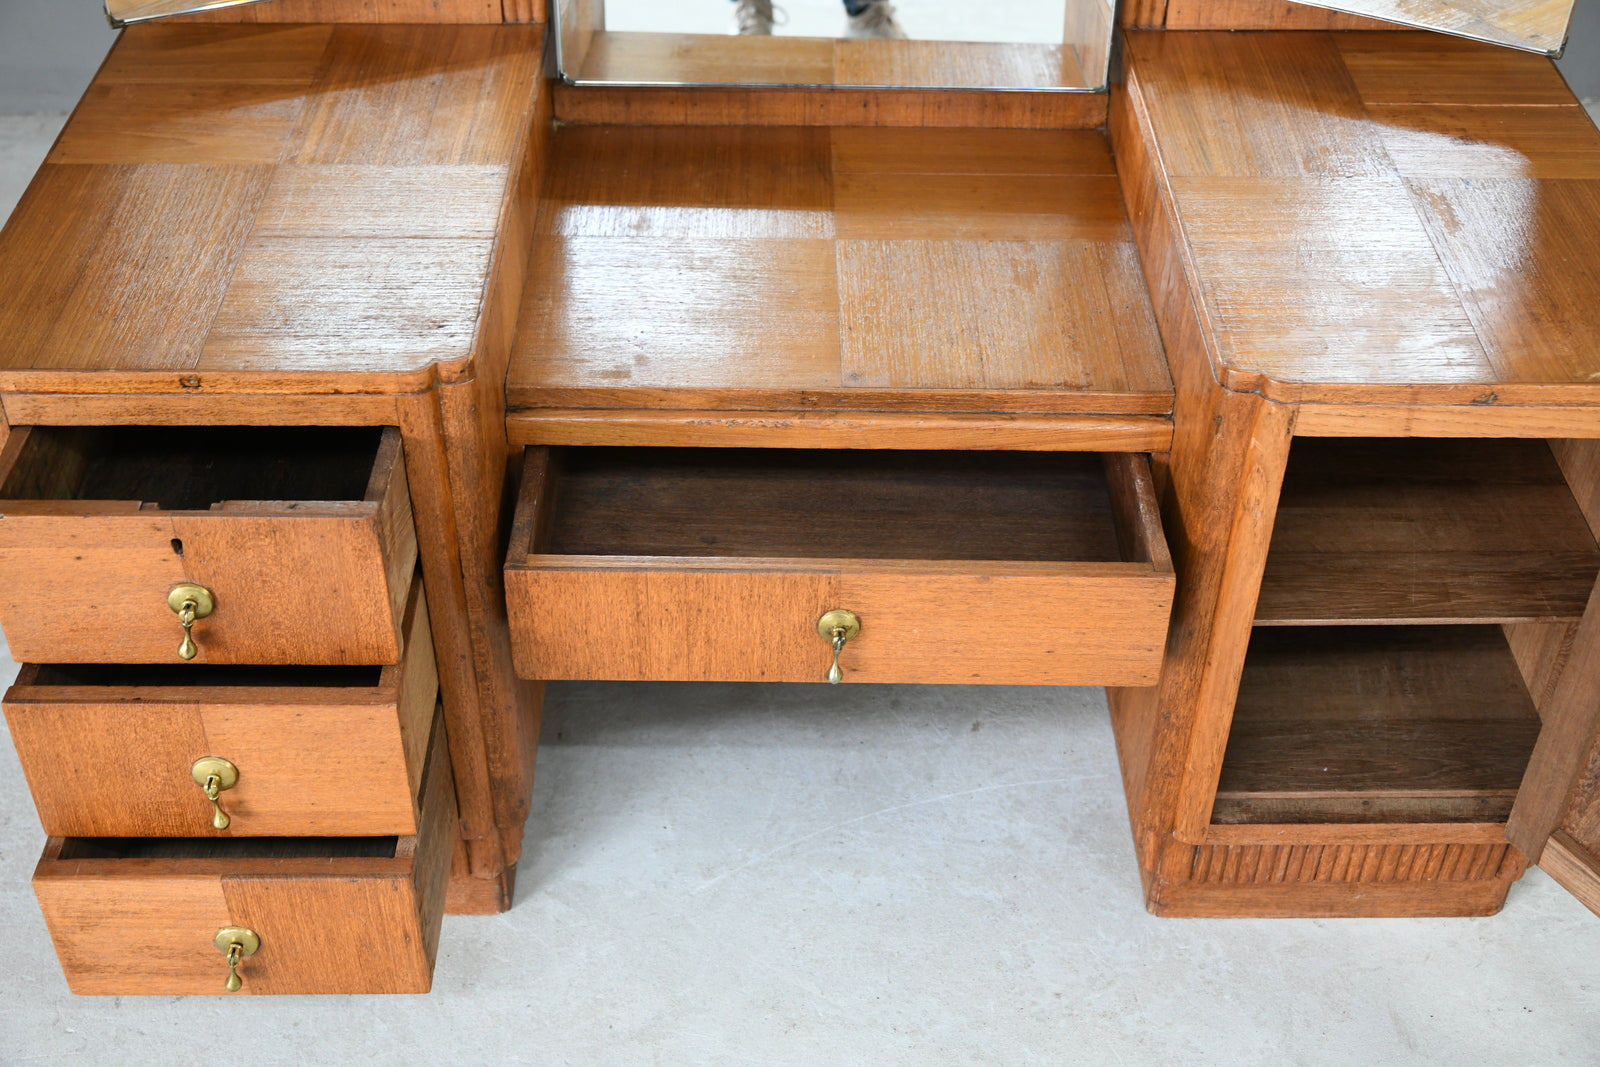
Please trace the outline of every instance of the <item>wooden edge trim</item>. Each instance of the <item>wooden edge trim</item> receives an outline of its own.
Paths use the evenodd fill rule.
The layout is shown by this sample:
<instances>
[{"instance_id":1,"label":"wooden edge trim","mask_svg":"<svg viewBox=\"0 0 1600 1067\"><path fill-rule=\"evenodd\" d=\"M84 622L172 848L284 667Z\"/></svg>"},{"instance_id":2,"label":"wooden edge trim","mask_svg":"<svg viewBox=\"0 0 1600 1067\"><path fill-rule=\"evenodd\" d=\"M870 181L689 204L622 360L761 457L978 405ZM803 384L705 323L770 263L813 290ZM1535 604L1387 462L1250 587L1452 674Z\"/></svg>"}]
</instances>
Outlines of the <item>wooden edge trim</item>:
<instances>
[{"instance_id":1,"label":"wooden edge trim","mask_svg":"<svg viewBox=\"0 0 1600 1067\"><path fill-rule=\"evenodd\" d=\"M1559 884L1594 913L1600 916L1600 861L1564 830L1558 830L1549 839L1537 864Z\"/></svg>"},{"instance_id":2,"label":"wooden edge trim","mask_svg":"<svg viewBox=\"0 0 1600 1067\"><path fill-rule=\"evenodd\" d=\"M563 123L602 125L765 125L1051 129L1096 129L1104 127L1109 94L1089 91L965 90L920 89L880 90L840 86L795 88L574 86L558 82L555 94L555 117Z\"/></svg>"},{"instance_id":3,"label":"wooden edge trim","mask_svg":"<svg viewBox=\"0 0 1600 1067\"><path fill-rule=\"evenodd\" d=\"M524 566L535 549L534 538L536 527L548 527L552 492L551 448L535 446L524 449L523 471L511 528L506 563L507 570Z\"/></svg>"},{"instance_id":4,"label":"wooden edge trim","mask_svg":"<svg viewBox=\"0 0 1600 1067\"><path fill-rule=\"evenodd\" d=\"M381 504L395 480L395 474L397 467L403 471L400 430L394 426L385 426L382 430L378 447L375 454L368 482L362 499L367 502Z\"/></svg>"},{"instance_id":5,"label":"wooden edge trim","mask_svg":"<svg viewBox=\"0 0 1600 1067\"><path fill-rule=\"evenodd\" d=\"M1504 823L1375 823L1366 824L1214 824L1208 827L1200 844L1208 846L1265 845L1396 844L1506 844Z\"/></svg>"},{"instance_id":6,"label":"wooden edge trim","mask_svg":"<svg viewBox=\"0 0 1600 1067\"><path fill-rule=\"evenodd\" d=\"M213 705L297 705L323 707L383 706L393 703L396 693L380 678L379 687L277 686L176 687L164 686L67 686L24 684L20 673L19 680L4 695L4 705L33 705L84 704L107 705L129 703L147 707L163 705L192 707L198 703ZM392 665L382 669L388 671L396 668Z\"/></svg>"},{"instance_id":7,"label":"wooden edge trim","mask_svg":"<svg viewBox=\"0 0 1600 1067\"><path fill-rule=\"evenodd\" d=\"M1134 581L1147 579L1169 585L1168 578L1154 574L1148 562L1074 562L866 559L818 559L769 557L609 556L529 554L515 569L545 572L585 572L714 573L758 575L787 574L855 575L906 577L967 577Z\"/></svg>"},{"instance_id":8,"label":"wooden edge trim","mask_svg":"<svg viewBox=\"0 0 1600 1067\"><path fill-rule=\"evenodd\" d=\"M1174 569L1162 526L1160 512L1148 459L1141 453L1104 453L1103 457L1117 526L1117 535L1126 559L1150 564L1157 573L1172 574Z\"/></svg>"},{"instance_id":9,"label":"wooden edge trim","mask_svg":"<svg viewBox=\"0 0 1600 1067\"><path fill-rule=\"evenodd\" d=\"M1159 452L1170 450L1173 431L1170 416L1083 415L939 414L896 412L795 412L581 409L523 409L507 414L507 435L513 445L604 445L726 447L924 449L1051 451Z\"/></svg>"}]
</instances>

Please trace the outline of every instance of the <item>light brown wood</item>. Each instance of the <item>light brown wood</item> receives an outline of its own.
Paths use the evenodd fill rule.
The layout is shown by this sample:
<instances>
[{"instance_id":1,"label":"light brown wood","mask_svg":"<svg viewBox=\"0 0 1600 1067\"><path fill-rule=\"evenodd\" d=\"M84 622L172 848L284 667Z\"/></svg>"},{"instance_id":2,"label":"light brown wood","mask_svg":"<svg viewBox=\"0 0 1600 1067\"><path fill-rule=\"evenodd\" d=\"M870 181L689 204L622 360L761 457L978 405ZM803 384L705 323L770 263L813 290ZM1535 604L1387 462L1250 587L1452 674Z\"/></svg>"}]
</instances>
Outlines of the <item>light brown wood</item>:
<instances>
[{"instance_id":1,"label":"light brown wood","mask_svg":"<svg viewBox=\"0 0 1600 1067\"><path fill-rule=\"evenodd\" d=\"M91 995L223 993L227 967L211 940L223 926L244 925L261 936L261 950L240 965L244 993L344 993L427 992L430 985L454 833L449 765L438 745L424 776L421 830L417 836L397 838L242 839L164 844L158 839L50 838L34 875L34 887L72 991ZM359 951L329 951L339 945L359 945Z\"/></svg>"},{"instance_id":2,"label":"light brown wood","mask_svg":"<svg viewBox=\"0 0 1600 1067\"><path fill-rule=\"evenodd\" d=\"M513 408L649 408L811 410L916 408L960 411L1032 410L1162 414L1170 409L1170 386L1104 142L1097 134L902 132L878 147L857 131L802 128L579 128L559 131L534 256L533 273L551 284L530 287L507 385ZM1004 304L1016 313L997 317L990 310Z\"/></svg>"},{"instance_id":3,"label":"light brown wood","mask_svg":"<svg viewBox=\"0 0 1600 1067\"><path fill-rule=\"evenodd\" d=\"M313 669L43 667L28 664L6 696L6 717L45 832L53 836L355 836L417 833L415 803L438 691L425 610L419 593L409 612L405 661L387 668ZM239 767L239 782L221 796L231 821L226 831L212 829L212 807L188 772L194 760L214 754ZM67 772L70 767L93 767L92 774Z\"/></svg>"},{"instance_id":4,"label":"light brown wood","mask_svg":"<svg viewBox=\"0 0 1600 1067\"><path fill-rule=\"evenodd\" d=\"M0 329L11 339L0 359L0 389L28 391L35 371L89 368L159 376L160 388L181 393L176 371L205 373L204 388L241 388L238 378L304 375L329 392L334 372L368 372L404 393L427 386L439 362L466 377L495 251L500 212L540 94L541 27L387 26L288 27L151 25L126 30L31 190L0 237L0 261L16 263L20 283L0 305Z\"/></svg>"},{"instance_id":5,"label":"light brown wood","mask_svg":"<svg viewBox=\"0 0 1600 1067\"><path fill-rule=\"evenodd\" d=\"M742 89L620 88L558 86L555 91L556 117L565 123L596 125L777 125L1088 130L1105 123L1107 95L1099 93L1008 90L884 90L853 88Z\"/></svg>"},{"instance_id":6,"label":"light brown wood","mask_svg":"<svg viewBox=\"0 0 1600 1067\"><path fill-rule=\"evenodd\" d=\"M538 17L506 18L500 0L275 0L275 2L226 8L184 16L177 21L211 23L497 23L503 21L543 21ZM508 0L531 16L539 10L540 0Z\"/></svg>"},{"instance_id":7,"label":"light brown wood","mask_svg":"<svg viewBox=\"0 0 1600 1067\"><path fill-rule=\"evenodd\" d=\"M180 457L207 458L216 450L231 449L235 466L274 463L273 453L259 451L267 438L241 430L160 441L154 432L89 435L35 429L13 435L0 459L0 496L23 491L36 465L52 466L61 449L84 441L90 466L74 486L50 488L57 500L11 496L0 505L0 569L10 594L0 596L0 611L14 656L34 662L175 662L181 630L165 599L170 588L187 580L207 587L217 599L214 614L196 622L197 663L394 663L399 657L401 613L417 551L396 431L315 432L303 439L314 454L278 453L279 474L252 478L235 469L232 482L201 476L192 486L178 480L163 486L167 471L145 472L149 463L173 465ZM317 479L286 477L287 467L309 461L341 465L343 485L322 478L323 490L349 496L299 499L289 486L317 491ZM89 595L65 602L33 581L42 572ZM128 491L156 496L148 501L94 499L96 493ZM278 499L229 499L237 494L265 496L270 485ZM324 452L330 445L344 450L338 457Z\"/></svg>"},{"instance_id":8,"label":"light brown wood","mask_svg":"<svg viewBox=\"0 0 1600 1067\"><path fill-rule=\"evenodd\" d=\"M1132 477L1122 456L1114 462L1120 476L1094 484L1079 457L1036 457L1030 479L1007 478L1005 465L967 460L956 478L941 477L932 461L829 465L825 454L748 455L729 468L721 457L674 468L652 455L618 465L608 458L573 455L564 474L546 476L539 450L531 453L505 578L518 671L526 677L803 681L823 679L831 654L815 623L825 611L842 606L861 615L863 630L841 659L848 679L859 681L942 681L1144 685L1153 681L1169 603L1170 573L1156 530L1128 531L1134 561L1121 561L1111 514L1155 522L1153 499L1111 507L1111 493L1151 493L1148 477ZM940 500L940 514L911 522L890 519L918 498ZM633 525L619 541L612 512L633 515ZM995 561L995 522L1005 529L1006 558ZM1077 516L1099 495L1101 518ZM1028 485L1034 479L1054 487L1044 496ZM1041 478L1053 467L1066 477Z\"/></svg>"},{"instance_id":9,"label":"light brown wood","mask_svg":"<svg viewBox=\"0 0 1600 1067\"><path fill-rule=\"evenodd\" d=\"M909 412L801 412L705 411L533 408L513 412L506 420L511 441L518 445L576 445L615 446L927 449L1149 452L1171 447L1172 423L1164 416L976 414L920 414Z\"/></svg>"},{"instance_id":10,"label":"light brown wood","mask_svg":"<svg viewBox=\"0 0 1600 1067\"><path fill-rule=\"evenodd\" d=\"M1537 406L1592 405L1598 367L1580 340L1600 281L1573 257L1596 223L1587 150L1596 134L1547 59L1424 34L1133 34L1129 34L1129 90L1148 116L1147 138L1162 162L1175 218L1181 220L1184 264L1211 342L1213 374L1228 387L1309 404L1380 403ZM1481 115L1510 106L1539 108L1539 119L1506 133L1511 116ZM1441 421L1420 416L1412 432L1428 432ZM1306 432L1360 432L1306 422Z\"/></svg>"},{"instance_id":11,"label":"light brown wood","mask_svg":"<svg viewBox=\"0 0 1600 1067\"><path fill-rule=\"evenodd\" d=\"M1174 30L1393 30L1394 26L1381 20L1310 6L1289 0L1167 0L1165 28Z\"/></svg>"},{"instance_id":12,"label":"light brown wood","mask_svg":"<svg viewBox=\"0 0 1600 1067\"><path fill-rule=\"evenodd\" d=\"M1558 832L1548 841L1538 865L1590 910L1600 916L1600 862L1592 852L1564 832Z\"/></svg>"}]
</instances>

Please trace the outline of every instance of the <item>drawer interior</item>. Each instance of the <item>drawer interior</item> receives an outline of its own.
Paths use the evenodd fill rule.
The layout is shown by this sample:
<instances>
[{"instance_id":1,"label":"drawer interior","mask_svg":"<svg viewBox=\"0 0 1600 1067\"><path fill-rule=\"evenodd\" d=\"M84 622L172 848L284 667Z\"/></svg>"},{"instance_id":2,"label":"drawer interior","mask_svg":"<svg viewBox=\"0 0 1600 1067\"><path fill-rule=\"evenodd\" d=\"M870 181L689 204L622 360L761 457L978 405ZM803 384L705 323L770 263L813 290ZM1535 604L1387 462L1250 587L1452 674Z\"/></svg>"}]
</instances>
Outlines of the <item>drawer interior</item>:
<instances>
[{"instance_id":1,"label":"drawer interior","mask_svg":"<svg viewBox=\"0 0 1600 1067\"><path fill-rule=\"evenodd\" d=\"M378 837L246 837L224 838L99 838L63 837L57 860L176 859L227 860L319 858L392 858L396 856L399 838L395 836Z\"/></svg>"},{"instance_id":2,"label":"drawer interior","mask_svg":"<svg viewBox=\"0 0 1600 1067\"><path fill-rule=\"evenodd\" d=\"M533 551L558 555L601 556L906 559L1119 562L1124 559L1116 509L1103 460L1098 454L722 449L572 448L553 450L544 528L534 532Z\"/></svg>"},{"instance_id":3,"label":"drawer interior","mask_svg":"<svg viewBox=\"0 0 1600 1067\"><path fill-rule=\"evenodd\" d=\"M41 427L30 427L0 485L0 500L139 500L166 510L203 510L227 500L363 500L368 492L383 435L381 427Z\"/></svg>"},{"instance_id":4,"label":"drawer interior","mask_svg":"<svg viewBox=\"0 0 1600 1067\"><path fill-rule=\"evenodd\" d=\"M168 688L260 687L370 688L379 687L384 668L377 666L282 666L272 665L222 666L207 664L40 664L25 666L15 682L20 686L70 686Z\"/></svg>"},{"instance_id":5,"label":"drawer interior","mask_svg":"<svg viewBox=\"0 0 1600 1067\"><path fill-rule=\"evenodd\" d=\"M1543 440L1296 439L1291 450L1213 813L1214 823L1502 823L1508 818L1541 728L1540 696L1550 689L1600 571L1600 548L1549 444Z\"/></svg>"}]
</instances>

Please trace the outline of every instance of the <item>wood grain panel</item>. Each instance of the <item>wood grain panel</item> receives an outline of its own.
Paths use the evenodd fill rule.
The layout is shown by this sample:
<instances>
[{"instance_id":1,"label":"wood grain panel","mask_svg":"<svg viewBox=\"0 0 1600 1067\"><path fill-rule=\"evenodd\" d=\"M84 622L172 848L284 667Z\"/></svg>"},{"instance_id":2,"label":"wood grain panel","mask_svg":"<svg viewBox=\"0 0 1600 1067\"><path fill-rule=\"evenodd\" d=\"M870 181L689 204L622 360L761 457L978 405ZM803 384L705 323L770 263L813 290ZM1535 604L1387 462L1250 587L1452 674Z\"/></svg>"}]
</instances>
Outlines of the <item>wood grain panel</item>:
<instances>
[{"instance_id":1,"label":"wood grain panel","mask_svg":"<svg viewBox=\"0 0 1600 1067\"><path fill-rule=\"evenodd\" d=\"M1539 861L1539 866L1590 910L1600 916L1600 862L1590 850L1565 832L1557 832L1550 840Z\"/></svg>"},{"instance_id":2,"label":"wood grain panel","mask_svg":"<svg viewBox=\"0 0 1600 1067\"><path fill-rule=\"evenodd\" d=\"M876 129L837 127L829 130L833 174L1040 175L1054 177L1086 175L1115 176L1117 171L1104 135L1097 131L1025 131L990 129L951 130L932 137L926 130L884 128Z\"/></svg>"},{"instance_id":3,"label":"wood grain panel","mask_svg":"<svg viewBox=\"0 0 1600 1067\"><path fill-rule=\"evenodd\" d=\"M135 26L123 31L95 78L96 84L193 84L276 85L291 91L308 87L318 76L332 31L326 24L264 27L204 27L167 22ZM235 10L283 11L282 1L271 6ZM295 21L327 22L331 19Z\"/></svg>"},{"instance_id":4,"label":"wood grain panel","mask_svg":"<svg viewBox=\"0 0 1600 1067\"><path fill-rule=\"evenodd\" d=\"M504 16L500 0L275 0L277 2L219 9L183 17L183 21L225 23L500 23ZM518 19L517 21L540 21L536 19ZM525 4L529 0L513 0Z\"/></svg>"},{"instance_id":5,"label":"wood grain panel","mask_svg":"<svg viewBox=\"0 0 1600 1067\"><path fill-rule=\"evenodd\" d=\"M1380 20L1314 7L1288 0L1167 0L1165 26L1169 30L1391 30L1393 26Z\"/></svg>"},{"instance_id":6,"label":"wood grain panel","mask_svg":"<svg viewBox=\"0 0 1600 1067\"><path fill-rule=\"evenodd\" d=\"M1406 182L1417 210L1482 342L1498 379L1517 381L1593 381L1600 376L1600 356L1589 342L1600 292L1600 272L1587 252L1600 237L1600 179L1497 179L1475 176L1459 178L1414 178Z\"/></svg>"},{"instance_id":7,"label":"wood grain panel","mask_svg":"<svg viewBox=\"0 0 1600 1067\"><path fill-rule=\"evenodd\" d=\"M808 89L747 89L609 88L556 86L556 117L564 123L595 125L780 125L947 128L1094 129L1105 124L1107 94L1016 90L884 90L841 88Z\"/></svg>"},{"instance_id":8,"label":"wood grain panel","mask_svg":"<svg viewBox=\"0 0 1600 1067\"><path fill-rule=\"evenodd\" d=\"M837 233L840 239L1032 241L1069 240L1128 242L1131 238L1114 179L1106 177L876 173L846 173L835 176L834 193Z\"/></svg>"},{"instance_id":9,"label":"wood grain panel","mask_svg":"<svg viewBox=\"0 0 1600 1067\"><path fill-rule=\"evenodd\" d=\"M1159 141L1163 172L1169 177L1373 177L1393 173L1357 91L1330 34L1267 34L1174 33L1129 35L1128 54L1138 74L1137 87ZM1247 213L1239 222L1255 221Z\"/></svg>"},{"instance_id":10,"label":"wood grain panel","mask_svg":"<svg viewBox=\"0 0 1600 1067\"><path fill-rule=\"evenodd\" d=\"M216 164L277 164L302 110L303 98L285 93L282 85L250 83L121 83L98 80L90 86L46 160L54 164L190 163L200 158Z\"/></svg>"},{"instance_id":11,"label":"wood grain panel","mask_svg":"<svg viewBox=\"0 0 1600 1067\"><path fill-rule=\"evenodd\" d=\"M1582 109L1574 106L1476 106L1428 104L1374 107L1375 130L1399 172L1408 178L1600 179L1600 132Z\"/></svg>"},{"instance_id":12,"label":"wood grain panel","mask_svg":"<svg viewBox=\"0 0 1600 1067\"><path fill-rule=\"evenodd\" d=\"M1369 105L1410 104L1447 105L1571 105L1576 99L1549 58L1500 47L1427 32L1340 33L1332 37L1364 102Z\"/></svg>"}]
</instances>

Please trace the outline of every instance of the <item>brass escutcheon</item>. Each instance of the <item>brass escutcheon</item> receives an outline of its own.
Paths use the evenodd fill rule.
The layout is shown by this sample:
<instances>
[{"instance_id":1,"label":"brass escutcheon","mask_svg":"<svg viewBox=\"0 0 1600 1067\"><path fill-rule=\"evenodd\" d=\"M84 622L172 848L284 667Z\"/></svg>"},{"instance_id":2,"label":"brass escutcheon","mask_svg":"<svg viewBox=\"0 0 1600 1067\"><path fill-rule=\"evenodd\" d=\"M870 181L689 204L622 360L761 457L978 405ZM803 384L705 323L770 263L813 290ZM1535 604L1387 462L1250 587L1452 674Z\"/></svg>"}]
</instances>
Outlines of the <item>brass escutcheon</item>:
<instances>
[{"instance_id":1,"label":"brass escutcheon","mask_svg":"<svg viewBox=\"0 0 1600 1067\"><path fill-rule=\"evenodd\" d=\"M227 927L218 931L214 938L214 946L226 956L229 969L229 975L224 988L229 992L238 992L242 987L242 981L238 974L238 968L242 959L254 954L261 947L261 939L254 931L243 927Z\"/></svg>"},{"instance_id":2,"label":"brass escutcheon","mask_svg":"<svg viewBox=\"0 0 1600 1067\"><path fill-rule=\"evenodd\" d=\"M195 621L208 616L215 610L215 599L211 591L202 586L191 583L184 583L176 586L170 591L167 600L169 608L178 615L184 631L184 637L178 649L179 658L190 661L196 657L198 648L193 639L192 628Z\"/></svg>"},{"instance_id":3,"label":"brass escutcheon","mask_svg":"<svg viewBox=\"0 0 1600 1067\"><path fill-rule=\"evenodd\" d=\"M231 818L221 805L219 796L220 792L233 788L237 783L239 775L235 765L222 757L208 756L198 760L191 766L191 775L196 784L201 786L214 808L212 826L218 830L227 829L231 823Z\"/></svg>"},{"instance_id":4,"label":"brass escutcheon","mask_svg":"<svg viewBox=\"0 0 1600 1067\"><path fill-rule=\"evenodd\" d=\"M861 633L861 623L859 617L853 612L843 609L833 609L822 615L817 622L817 630L820 636L831 642L833 650L832 664L825 678L830 684L840 684L843 680L843 673L839 661L846 642L855 638Z\"/></svg>"}]
</instances>

